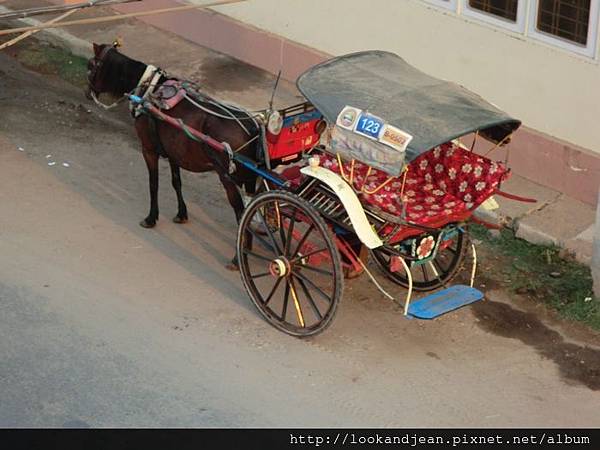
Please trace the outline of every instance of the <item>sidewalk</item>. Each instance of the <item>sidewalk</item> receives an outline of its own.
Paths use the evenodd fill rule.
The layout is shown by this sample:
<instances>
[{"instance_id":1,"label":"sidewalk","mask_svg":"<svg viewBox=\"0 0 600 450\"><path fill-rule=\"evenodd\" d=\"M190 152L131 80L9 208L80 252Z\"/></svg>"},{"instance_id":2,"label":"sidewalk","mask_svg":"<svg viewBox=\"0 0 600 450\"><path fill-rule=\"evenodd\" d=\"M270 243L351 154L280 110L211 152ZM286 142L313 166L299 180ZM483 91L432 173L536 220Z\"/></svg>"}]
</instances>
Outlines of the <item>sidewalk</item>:
<instances>
[{"instance_id":1,"label":"sidewalk","mask_svg":"<svg viewBox=\"0 0 600 450\"><path fill-rule=\"evenodd\" d=\"M537 203L523 203L497 196L495 198L500 206L499 210L489 211L480 208L476 214L483 219L495 223L501 224L513 230L518 237L536 244L555 245L563 248L566 254L575 257L578 261L589 265L591 260L594 223L595 219L595 209L591 206L551 189L532 182L520 176L514 175L502 186L502 190L509 193L536 199Z\"/></svg>"},{"instance_id":2,"label":"sidewalk","mask_svg":"<svg viewBox=\"0 0 600 450\"><path fill-rule=\"evenodd\" d=\"M37 34L38 38L61 42L76 54L91 55L91 42L106 43L120 36L124 43L123 52L134 58L160 66L172 73L198 82L211 94L251 109L257 109L266 107L271 95L275 79L274 75L182 38L170 31L134 19L90 26L77 26L55 31ZM514 174L509 181L503 184L503 190L510 193L538 199L536 204L518 202L500 197L496 198L501 208L495 211L479 210L477 214L486 220L504 225L514 230L517 236L533 243L558 245L581 262L589 264L591 257L595 209L591 206ZM280 107L296 103L302 98L293 83L281 80L274 103ZM13 9L52 3L38 0L9 0L0 6ZM77 14L77 18L114 14L114 10L107 8L95 8ZM50 15L27 20L29 24L49 20Z\"/></svg>"}]
</instances>

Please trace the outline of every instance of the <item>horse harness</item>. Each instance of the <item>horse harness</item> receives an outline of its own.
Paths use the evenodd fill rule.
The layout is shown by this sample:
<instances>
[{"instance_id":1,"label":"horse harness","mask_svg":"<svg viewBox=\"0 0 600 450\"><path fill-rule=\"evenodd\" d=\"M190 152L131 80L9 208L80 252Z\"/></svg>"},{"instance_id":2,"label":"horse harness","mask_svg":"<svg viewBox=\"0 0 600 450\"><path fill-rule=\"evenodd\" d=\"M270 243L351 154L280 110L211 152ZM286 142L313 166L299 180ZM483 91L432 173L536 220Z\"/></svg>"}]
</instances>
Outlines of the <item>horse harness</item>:
<instances>
[{"instance_id":1,"label":"horse harness","mask_svg":"<svg viewBox=\"0 0 600 450\"><path fill-rule=\"evenodd\" d=\"M183 98L197 108L211 115L227 120L234 120L252 138L234 151L228 145L226 151L229 161L227 172L231 175L235 170L235 164L233 164L233 153L238 152L260 138L265 139L264 127L256 120L256 116L245 110L235 106L222 103L202 94L195 89L190 89L189 83L174 79L169 79L159 85L161 79L168 76L163 70L153 65L147 65L135 88L111 105L106 105L100 101L94 91L94 80L101 69L109 52L117 48L114 46L105 46L98 57L91 60L88 76L88 82L91 88L90 93L93 100L97 105L107 110L115 107L123 101L128 99L132 95L148 100L164 111L174 108ZM167 156L158 132L157 119L150 115L150 128L155 147L160 156ZM144 113L143 102L136 104L130 101L129 108L132 115L135 119ZM241 120L251 120L259 131L254 137ZM211 106L224 112L224 115L200 104L200 102L206 102ZM236 117L232 110L245 114L247 117ZM213 155L209 155L215 164L221 165Z\"/></svg>"}]
</instances>

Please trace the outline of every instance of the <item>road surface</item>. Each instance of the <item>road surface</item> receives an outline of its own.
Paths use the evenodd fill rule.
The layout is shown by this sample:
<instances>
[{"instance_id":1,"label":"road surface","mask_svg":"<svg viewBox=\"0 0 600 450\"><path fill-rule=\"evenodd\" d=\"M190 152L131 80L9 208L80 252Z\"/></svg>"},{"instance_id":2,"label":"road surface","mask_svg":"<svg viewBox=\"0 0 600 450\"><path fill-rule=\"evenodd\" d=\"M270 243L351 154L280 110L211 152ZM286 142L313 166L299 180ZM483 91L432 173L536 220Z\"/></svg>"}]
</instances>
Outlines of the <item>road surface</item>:
<instances>
[{"instance_id":1,"label":"road surface","mask_svg":"<svg viewBox=\"0 0 600 450\"><path fill-rule=\"evenodd\" d=\"M184 191L190 211L190 223L181 226L170 221L177 208L166 163L162 163L160 195L161 218L155 230L138 227L148 208L147 174L127 112L100 113L73 86L25 70L4 54L0 54L0 427L332 427L336 426L453 427L563 427L600 425L600 348L594 335L561 323L498 290L488 289L489 301L472 308L466 308L432 322L408 321L364 278L347 283L345 296L333 325L323 335L303 341L281 334L262 320L245 294L238 275L223 268L232 255L236 228L233 215L215 175L184 174Z\"/></svg>"}]
</instances>

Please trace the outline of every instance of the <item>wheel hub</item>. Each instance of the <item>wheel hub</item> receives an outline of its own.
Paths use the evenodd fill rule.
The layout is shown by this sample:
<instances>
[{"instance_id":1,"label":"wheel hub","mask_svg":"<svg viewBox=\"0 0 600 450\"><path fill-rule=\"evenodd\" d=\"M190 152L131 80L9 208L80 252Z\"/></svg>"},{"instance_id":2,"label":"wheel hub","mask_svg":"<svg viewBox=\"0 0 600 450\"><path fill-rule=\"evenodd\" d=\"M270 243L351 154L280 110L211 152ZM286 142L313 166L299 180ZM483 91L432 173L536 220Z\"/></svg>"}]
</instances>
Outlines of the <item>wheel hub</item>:
<instances>
[{"instance_id":1,"label":"wheel hub","mask_svg":"<svg viewBox=\"0 0 600 450\"><path fill-rule=\"evenodd\" d=\"M270 263L269 270L271 274L275 277L280 278L286 276L290 273L290 263L285 257L281 257L274 260Z\"/></svg>"}]
</instances>

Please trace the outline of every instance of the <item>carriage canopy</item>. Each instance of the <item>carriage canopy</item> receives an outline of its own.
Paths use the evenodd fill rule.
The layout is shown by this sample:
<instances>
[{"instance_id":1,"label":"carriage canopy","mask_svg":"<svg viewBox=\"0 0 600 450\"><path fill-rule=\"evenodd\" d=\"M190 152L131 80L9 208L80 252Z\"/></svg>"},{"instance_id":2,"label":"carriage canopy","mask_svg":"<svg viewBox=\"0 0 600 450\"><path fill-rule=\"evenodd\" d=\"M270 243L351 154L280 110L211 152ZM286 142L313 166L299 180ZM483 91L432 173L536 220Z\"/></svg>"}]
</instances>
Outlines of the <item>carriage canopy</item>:
<instances>
[{"instance_id":1,"label":"carriage canopy","mask_svg":"<svg viewBox=\"0 0 600 450\"><path fill-rule=\"evenodd\" d=\"M354 111L367 117L381 118L382 124L369 126L369 122L365 120L360 133L369 138L369 131L379 131L380 126L389 127L394 135L407 136L407 144L400 150L405 150L405 161L409 162L421 154L437 146L476 131L483 137L495 143L501 142L520 126L521 122L513 118L460 85L432 77L418 70L393 53L381 51L367 51L334 58L311 68L299 77L297 84L300 91L323 115L330 123L339 125L346 111Z\"/></svg>"}]
</instances>

